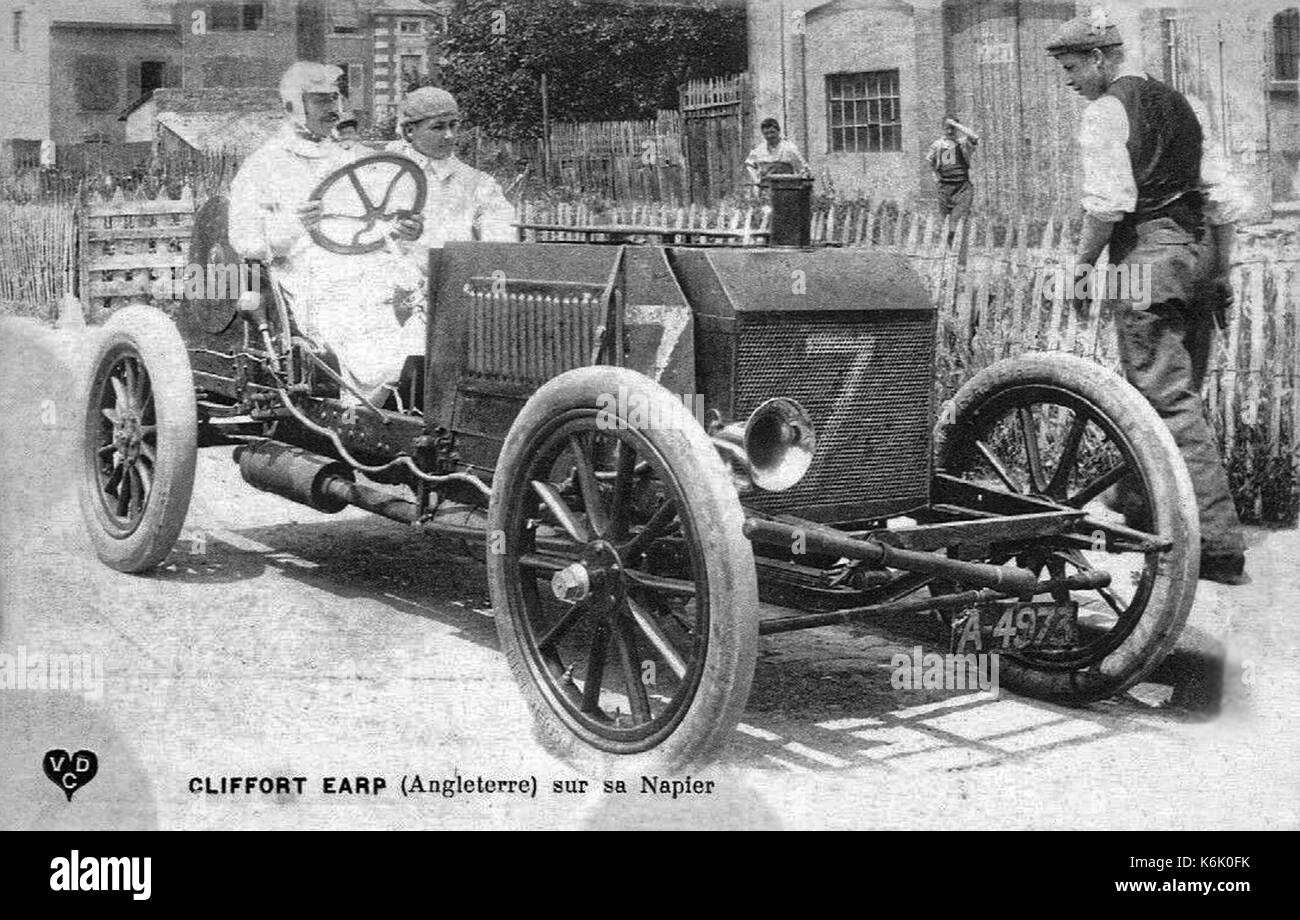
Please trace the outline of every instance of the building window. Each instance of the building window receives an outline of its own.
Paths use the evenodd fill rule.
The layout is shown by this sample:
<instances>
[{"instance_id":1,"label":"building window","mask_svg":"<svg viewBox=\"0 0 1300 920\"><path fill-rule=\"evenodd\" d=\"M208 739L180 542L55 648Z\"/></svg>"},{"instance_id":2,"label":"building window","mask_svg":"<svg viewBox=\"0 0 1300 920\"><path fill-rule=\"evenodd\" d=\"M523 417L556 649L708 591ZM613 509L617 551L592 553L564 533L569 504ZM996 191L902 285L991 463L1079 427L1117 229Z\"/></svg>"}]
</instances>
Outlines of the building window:
<instances>
[{"instance_id":1,"label":"building window","mask_svg":"<svg viewBox=\"0 0 1300 920\"><path fill-rule=\"evenodd\" d=\"M352 63L341 63L337 65L343 72L339 82L341 94L354 102L360 99L364 92L364 65Z\"/></svg>"},{"instance_id":2,"label":"building window","mask_svg":"<svg viewBox=\"0 0 1300 920\"><path fill-rule=\"evenodd\" d=\"M399 33L409 35L420 34L422 30L422 23L417 20L401 20L399 23Z\"/></svg>"},{"instance_id":3,"label":"building window","mask_svg":"<svg viewBox=\"0 0 1300 920\"><path fill-rule=\"evenodd\" d=\"M74 90L78 108L86 112L109 111L118 107L119 71L117 59L110 56L85 55L77 57L74 63Z\"/></svg>"},{"instance_id":4,"label":"building window","mask_svg":"<svg viewBox=\"0 0 1300 920\"><path fill-rule=\"evenodd\" d=\"M32 169L41 167L41 142L37 140L22 140L16 139L11 142L14 165L16 169Z\"/></svg>"},{"instance_id":5,"label":"building window","mask_svg":"<svg viewBox=\"0 0 1300 920\"><path fill-rule=\"evenodd\" d=\"M1280 81L1296 81L1300 76L1300 9L1293 8L1277 14L1273 19L1274 59L1274 79Z\"/></svg>"},{"instance_id":6,"label":"building window","mask_svg":"<svg viewBox=\"0 0 1300 920\"><path fill-rule=\"evenodd\" d=\"M24 49L24 15L23 11L14 11L12 17L13 34L12 37L12 47L15 52L22 52Z\"/></svg>"},{"instance_id":7,"label":"building window","mask_svg":"<svg viewBox=\"0 0 1300 920\"><path fill-rule=\"evenodd\" d=\"M402 55L400 59L400 81L403 92L409 92L419 87L421 77L422 59L421 55Z\"/></svg>"},{"instance_id":8,"label":"building window","mask_svg":"<svg viewBox=\"0 0 1300 920\"><path fill-rule=\"evenodd\" d=\"M831 152L848 152L853 153L902 151L899 70L890 70L849 74L836 74L827 76L828 121Z\"/></svg>"},{"instance_id":9,"label":"building window","mask_svg":"<svg viewBox=\"0 0 1300 920\"><path fill-rule=\"evenodd\" d=\"M261 2L245 3L224 2L212 4L209 9L208 24L209 30L223 32L256 31L261 30L265 15L265 4Z\"/></svg>"}]
</instances>

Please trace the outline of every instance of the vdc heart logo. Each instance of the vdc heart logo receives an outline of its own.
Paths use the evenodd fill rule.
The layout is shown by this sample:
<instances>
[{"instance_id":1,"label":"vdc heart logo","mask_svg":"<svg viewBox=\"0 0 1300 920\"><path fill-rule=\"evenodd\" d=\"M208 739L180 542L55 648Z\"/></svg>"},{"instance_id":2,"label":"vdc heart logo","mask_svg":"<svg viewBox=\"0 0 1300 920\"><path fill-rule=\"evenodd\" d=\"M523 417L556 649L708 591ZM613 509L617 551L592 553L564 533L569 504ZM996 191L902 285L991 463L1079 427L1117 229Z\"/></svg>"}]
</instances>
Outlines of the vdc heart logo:
<instances>
[{"instance_id":1,"label":"vdc heart logo","mask_svg":"<svg viewBox=\"0 0 1300 920\"><path fill-rule=\"evenodd\" d=\"M90 782L97 775L98 765L98 757L93 751L81 750L71 755L65 750L54 749L44 754L43 763L45 775L66 794L69 803L76 791Z\"/></svg>"}]
</instances>

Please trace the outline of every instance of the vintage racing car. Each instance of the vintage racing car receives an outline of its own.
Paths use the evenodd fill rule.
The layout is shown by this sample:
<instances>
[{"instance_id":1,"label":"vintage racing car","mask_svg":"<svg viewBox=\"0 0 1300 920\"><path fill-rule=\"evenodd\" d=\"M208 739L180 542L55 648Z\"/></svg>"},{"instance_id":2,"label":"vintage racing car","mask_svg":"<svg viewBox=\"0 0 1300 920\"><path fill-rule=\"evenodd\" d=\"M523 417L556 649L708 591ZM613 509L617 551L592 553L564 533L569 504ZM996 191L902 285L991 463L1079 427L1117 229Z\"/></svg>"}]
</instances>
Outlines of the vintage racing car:
<instances>
[{"instance_id":1,"label":"vintage racing car","mask_svg":"<svg viewBox=\"0 0 1300 920\"><path fill-rule=\"evenodd\" d=\"M737 724L752 685L759 636L909 612L945 621L962 652L1001 654L1001 683L1031 695L1079 704L1115 695L1147 676L1178 639L1195 592L1200 540L1191 483L1171 435L1140 394L1108 370L1066 354L1026 354L976 373L942 409L935 404L936 307L905 258L887 253L806 245L806 216L780 205L766 245L703 245L687 230L641 245L635 228L589 228L593 242L454 243L432 254L430 269L427 357L413 361L383 407L357 399L329 352L302 335L276 286L255 306L232 299L183 302L174 319L149 305L128 305L109 318L89 381L81 502L100 559L123 572L143 572L164 561L184 524L199 446L230 445L247 483L328 513L353 505L430 533L482 546L502 648L548 746L591 769L664 767L704 761ZM321 244L340 254L374 251L393 212L417 206L425 186L416 167L386 154L361 159L324 179L318 195L356 188L362 208L312 230ZM215 263L231 259L220 198L199 214L194 258ZM378 204L364 192L378 170L390 189ZM1122 487L1130 504L1127 519L1103 501Z\"/></svg>"}]
</instances>

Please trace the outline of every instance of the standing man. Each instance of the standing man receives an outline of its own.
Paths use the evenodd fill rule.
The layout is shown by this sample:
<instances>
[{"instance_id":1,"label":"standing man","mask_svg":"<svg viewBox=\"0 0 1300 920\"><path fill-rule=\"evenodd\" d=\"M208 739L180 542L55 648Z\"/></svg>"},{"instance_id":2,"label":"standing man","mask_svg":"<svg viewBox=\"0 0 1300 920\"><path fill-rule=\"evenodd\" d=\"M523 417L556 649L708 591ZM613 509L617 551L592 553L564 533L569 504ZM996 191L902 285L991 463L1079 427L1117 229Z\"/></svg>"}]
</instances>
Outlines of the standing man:
<instances>
[{"instance_id":1,"label":"standing man","mask_svg":"<svg viewBox=\"0 0 1300 920\"><path fill-rule=\"evenodd\" d=\"M925 158L934 170L938 184L939 211L941 217L951 216L952 226L969 215L973 204L974 188L970 180L970 159L979 141L979 136L949 115L944 122L944 135L933 142Z\"/></svg>"},{"instance_id":2,"label":"standing man","mask_svg":"<svg viewBox=\"0 0 1300 920\"><path fill-rule=\"evenodd\" d=\"M1229 584L1244 584L1244 541L1227 477L1204 413L1200 394L1208 360L1216 314L1232 302L1228 279L1235 212L1225 173L1217 162L1203 165L1204 131L1196 110L1180 93L1148 76L1126 70L1122 37L1103 9L1065 23L1046 48L1062 66L1068 86L1089 100L1080 127L1083 167L1082 198L1085 224L1076 262L1092 267L1108 244L1112 267L1127 263L1129 280L1137 276L1138 266L1149 266L1151 291L1149 302L1119 296L1114 302L1120 356L1125 376L1152 404L1172 432L1190 472L1198 500L1202 545L1200 577ZM1128 508L1128 517L1140 523L1144 510Z\"/></svg>"},{"instance_id":3,"label":"standing man","mask_svg":"<svg viewBox=\"0 0 1300 920\"><path fill-rule=\"evenodd\" d=\"M770 175L808 175L810 170L795 144L783 138L779 123L775 118L767 118L762 121L760 128L764 141L753 148L746 159L745 166L756 193L763 179Z\"/></svg>"},{"instance_id":4,"label":"standing man","mask_svg":"<svg viewBox=\"0 0 1300 920\"><path fill-rule=\"evenodd\" d=\"M455 154L462 119L457 100L442 88L422 87L407 94L402 100L399 112L399 127L403 139L389 143L387 150L413 160L425 172L429 185L423 216L423 233L407 248L419 262L420 270L427 272L429 250L442 247L446 242L474 240L496 242L516 241L519 237L515 228L516 212L493 177L464 163Z\"/></svg>"}]
</instances>

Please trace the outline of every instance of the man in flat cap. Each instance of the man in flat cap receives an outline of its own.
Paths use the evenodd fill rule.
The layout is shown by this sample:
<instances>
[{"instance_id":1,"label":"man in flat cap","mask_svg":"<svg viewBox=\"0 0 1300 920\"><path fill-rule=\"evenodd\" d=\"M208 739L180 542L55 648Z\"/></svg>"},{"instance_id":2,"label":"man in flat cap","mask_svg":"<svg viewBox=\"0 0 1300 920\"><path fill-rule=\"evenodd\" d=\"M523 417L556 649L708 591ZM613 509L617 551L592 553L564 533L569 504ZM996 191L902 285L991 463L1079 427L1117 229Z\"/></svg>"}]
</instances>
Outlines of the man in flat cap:
<instances>
[{"instance_id":1,"label":"man in flat cap","mask_svg":"<svg viewBox=\"0 0 1300 920\"><path fill-rule=\"evenodd\" d=\"M416 258L422 259L422 267L427 267L427 252L448 242L474 240L507 242L519 239L513 224L517 214L494 178L462 162L456 155L461 115L456 99L443 88L423 87L406 94L399 107L399 127L401 139L388 145L388 150L405 156L420 165L429 182L423 232L412 248Z\"/></svg>"},{"instance_id":2,"label":"man in flat cap","mask_svg":"<svg viewBox=\"0 0 1300 920\"><path fill-rule=\"evenodd\" d=\"M1080 127L1083 169L1082 198L1086 224L1076 259L1081 266L1093 266L1108 244L1112 266L1127 264L1130 284L1140 265L1151 285L1149 300L1120 296L1114 303L1121 363L1126 377L1149 400L1171 430L1189 469L1198 501L1202 542L1201 577L1230 584L1244 583L1244 541L1228 482L1200 397L1216 318L1232 302L1228 281L1233 225L1238 210L1223 163L1214 156L1214 145L1205 143L1209 117L1173 88L1126 68L1121 32L1102 10L1066 22L1046 48L1062 66L1068 86L1089 100ZM1120 502L1132 526L1150 530L1149 513L1121 489Z\"/></svg>"}]
</instances>

